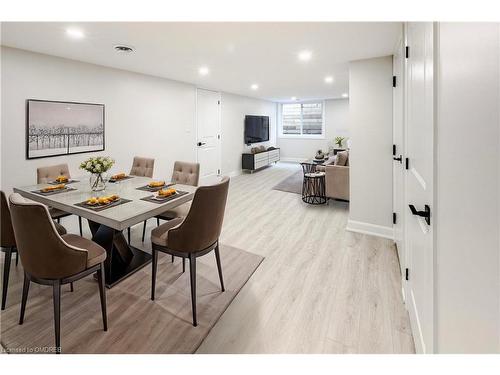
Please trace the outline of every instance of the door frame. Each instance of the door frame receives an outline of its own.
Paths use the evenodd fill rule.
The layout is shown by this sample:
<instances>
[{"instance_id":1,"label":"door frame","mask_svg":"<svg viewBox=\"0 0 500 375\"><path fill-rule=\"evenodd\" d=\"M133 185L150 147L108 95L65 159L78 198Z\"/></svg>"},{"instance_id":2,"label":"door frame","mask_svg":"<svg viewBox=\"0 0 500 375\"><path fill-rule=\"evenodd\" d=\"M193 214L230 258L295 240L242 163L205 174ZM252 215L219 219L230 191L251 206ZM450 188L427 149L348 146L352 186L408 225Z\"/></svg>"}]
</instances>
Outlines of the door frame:
<instances>
[{"instance_id":1,"label":"door frame","mask_svg":"<svg viewBox=\"0 0 500 375\"><path fill-rule=\"evenodd\" d=\"M405 47L406 43L405 38L405 31L404 28L398 41L395 49L401 57L399 64L399 76L396 76L396 87L400 85L400 90L393 90L393 141L396 146L396 157L400 155L404 161L406 154L406 138L405 134L406 128L405 124L406 118L406 91L406 75ZM402 254L402 260L399 256L402 285L402 291L403 299L406 303L406 293L405 270L407 266L406 228L406 214L405 210L406 202L406 183L404 165L402 160L399 166L394 160L393 167L393 209L396 214L396 222L400 221L401 229L401 245L402 249L398 249L398 254ZM400 212L396 211L397 204L396 199L396 191L401 190L400 203ZM397 109L396 105L398 95L400 95L400 105L399 112L401 110L400 121L397 121ZM396 144L394 136L397 128L401 134L400 144ZM401 186L396 186L396 173L401 173ZM393 56L393 70L396 63ZM396 235L394 241L397 248ZM399 167L402 170L398 171Z\"/></svg>"},{"instance_id":2,"label":"door frame","mask_svg":"<svg viewBox=\"0 0 500 375\"><path fill-rule=\"evenodd\" d=\"M220 91L213 90L200 87L196 87L195 90L195 136L194 149L197 163L200 163L198 152L198 148L197 144L199 140L198 139L199 132L198 131L198 90L209 91L218 94L218 99L219 103L218 108L218 129L217 145L218 149L217 158L217 164L218 172L217 176L222 176L222 116L221 112L222 102L222 96Z\"/></svg>"}]
</instances>

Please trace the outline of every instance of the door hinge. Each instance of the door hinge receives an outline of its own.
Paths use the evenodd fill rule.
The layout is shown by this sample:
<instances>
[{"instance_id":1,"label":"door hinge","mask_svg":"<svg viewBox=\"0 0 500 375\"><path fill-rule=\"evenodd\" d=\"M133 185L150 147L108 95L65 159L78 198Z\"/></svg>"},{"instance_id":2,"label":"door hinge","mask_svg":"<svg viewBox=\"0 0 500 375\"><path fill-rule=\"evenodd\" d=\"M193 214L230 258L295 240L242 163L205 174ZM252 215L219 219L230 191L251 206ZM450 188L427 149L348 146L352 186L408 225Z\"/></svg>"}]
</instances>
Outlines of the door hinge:
<instances>
[{"instance_id":1,"label":"door hinge","mask_svg":"<svg viewBox=\"0 0 500 375\"><path fill-rule=\"evenodd\" d=\"M218 101L218 105L222 104L221 103L219 99Z\"/></svg>"},{"instance_id":2,"label":"door hinge","mask_svg":"<svg viewBox=\"0 0 500 375\"><path fill-rule=\"evenodd\" d=\"M408 58L409 58L409 46L406 46L405 49L405 57Z\"/></svg>"},{"instance_id":3,"label":"door hinge","mask_svg":"<svg viewBox=\"0 0 500 375\"><path fill-rule=\"evenodd\" d=\"M407 267L405 270L405 280L408 281L409 279L409 270Z\"/></svg>"},{"instance_id":4,"label":"door hinge","mask_svg":"<svg viewBox=\"0 0 500 375\"><path fill-rule=\"evenodd\" d=\"M220 141L220 134L218 134L217 137Z\"/></svg>"},{"instance_id":5,"label":"door hinge","mask_svg":"<svg viewBox=\"0 0 500 375\"><path fill-rule=\"evenodd\" d=\"M396 146L397 148L396 144L393 144L392 149L392 155L395 156L396 154Z\"/></svg>"},{"instance_id":6,"label":"door hinge","mask_svg":"<svg viewBox=\"0 0 500 375\"><path fill-rule=\"evenodd\" d=\"M220 175L220 169L218 169L217 172L218 175Z\"/></svg>"},{"instance_id":7,"label":"door hinge","mask_svg":"<svg viewBox=\"0 0 500 375\"><path fill-rule=\"evenodd\" d=\"M396 224L397 222L397 215L394 211L393 213L393 224Z\"/></svg>"},{"instance_id":8,"label":"door hinge","mask_svg":"<svg viewBox=\"0 0 500 375\"><path fill-rule=\"evenodd\" d=\"M397 77L395 76L393 76L393 87L395 88L397 85Z\"/></svg>"},{"instance_id":9,"label":"door hinge","mask_svg":"<svg viewBox=\"0 0 500 375\"><path fill-rule=\"evenodd\" d=\"M409 158L405 158L405 169L408 170L409 168Z\"/></svg>"}]
</instances>

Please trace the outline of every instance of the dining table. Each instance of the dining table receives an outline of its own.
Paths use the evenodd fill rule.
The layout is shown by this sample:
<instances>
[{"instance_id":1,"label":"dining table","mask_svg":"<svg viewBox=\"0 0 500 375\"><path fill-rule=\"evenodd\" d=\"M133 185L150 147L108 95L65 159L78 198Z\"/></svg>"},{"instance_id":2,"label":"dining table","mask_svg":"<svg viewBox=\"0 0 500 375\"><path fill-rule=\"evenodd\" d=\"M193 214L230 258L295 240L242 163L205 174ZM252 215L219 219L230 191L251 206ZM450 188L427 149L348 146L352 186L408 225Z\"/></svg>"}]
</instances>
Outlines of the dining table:
<instances>
[{"instance_id":1,"label":"dining table","mask_svg":"<svg viewBox=\"0 0 500 375\"><path fill-rule=\"evenodd\" d=\"M193 199L196 187L188 185L176 184L171 187L176 190L177 194L164 201L156 200L154 191L148 191L148 185L154 179L145 177L131 176L115 183L108 182L104 191L96 192L91 190L88 177L77 178L62 191L48 194L44 194L40 191L50 184L39 184L21 187L15 187L14 191L26 198L87 219L92 236L92 240L104 248L108 254L105 263L105 284L109 289L150 263L152 258L151 254L127 243L123 231L130 227L183 204ZM99 207L87 206L86 201L92 197L104 197L116 194L120 200L106 207Z\"/></svg>"}]
</instances>

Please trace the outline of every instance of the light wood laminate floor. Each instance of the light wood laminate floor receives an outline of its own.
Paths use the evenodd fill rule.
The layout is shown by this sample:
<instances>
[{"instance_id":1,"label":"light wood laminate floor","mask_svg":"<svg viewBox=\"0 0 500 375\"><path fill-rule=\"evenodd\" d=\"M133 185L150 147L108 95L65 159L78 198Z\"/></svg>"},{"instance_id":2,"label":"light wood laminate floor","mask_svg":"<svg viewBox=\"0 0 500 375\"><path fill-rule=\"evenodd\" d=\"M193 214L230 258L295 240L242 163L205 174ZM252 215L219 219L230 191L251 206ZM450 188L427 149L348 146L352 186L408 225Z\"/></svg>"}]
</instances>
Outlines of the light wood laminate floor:
<instances>
[{"instance_id":1,"label":"light wood laminate floor","mask_svg":"<svg viewBox=\"0 0 500 375\"><path fill-rule=\"evenodd\" d=\"M348 204L332 200L328 206L314 206L303 204L299 195L273 190L273 186L299 169L297 164L281 163L252 174L243 174L232 179L221 241L225 243L266 257L263 262L226 311L200 347L197 353L415 353L408 316L401 296L401 279L395 246L392 241L371 236L347 232L345 228L348 217Z\"/></svg>"}]
</instances>

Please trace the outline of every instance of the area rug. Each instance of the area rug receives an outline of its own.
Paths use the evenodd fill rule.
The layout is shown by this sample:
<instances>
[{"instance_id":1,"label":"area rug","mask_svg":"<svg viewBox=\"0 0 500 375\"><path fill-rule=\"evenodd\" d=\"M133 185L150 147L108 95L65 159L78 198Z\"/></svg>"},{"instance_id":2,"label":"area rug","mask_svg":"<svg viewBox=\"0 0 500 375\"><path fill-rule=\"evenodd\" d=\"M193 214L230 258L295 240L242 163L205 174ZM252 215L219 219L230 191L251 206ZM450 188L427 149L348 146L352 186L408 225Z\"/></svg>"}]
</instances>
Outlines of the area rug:
<instances>
[{"instance_id":1,"label":"area rug","mask_svg":"<svg viewBox=\"0 0 500 375\"><path fill-rule=\"evenodd\" d=\"M193 328L192 323L189 271L182 273L182 259L176 258L173 264L169 255L160 254L158 269L155 301L150 301L151 283L151 265L147 266L116 286L107 290L108 332L103 332L99 297L97 284L91 276L74 283L74 292L70 292L69 285L63 286L61 305L61 344L63 353L194 353L235 297L264 259L260 256L232 247L220 244L221 259L226 291L221 293L214 252L197 259L197 294L198 326ZM10 353L32 353L43 352L54 345L54 334L52 288L31 283L23 326L18 324L23 274L21 264L16 267L13 262L11 269L7 307L1 314L1 344Z\"/></svg>"},{"instance_id":2,"label":"area rug","mask_svg":"<svg viewBox=\"0 0 500 375\"><path fill-rule=\"evenodd\" d=\"M298 171L290 176L283 180L272 188L276 190L293 193L297 194L301 194L302 190L303 176L303 171Z\"/></svg>"}]
</instances>

